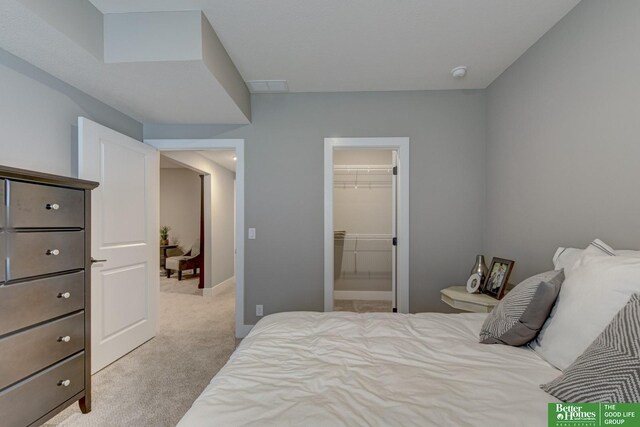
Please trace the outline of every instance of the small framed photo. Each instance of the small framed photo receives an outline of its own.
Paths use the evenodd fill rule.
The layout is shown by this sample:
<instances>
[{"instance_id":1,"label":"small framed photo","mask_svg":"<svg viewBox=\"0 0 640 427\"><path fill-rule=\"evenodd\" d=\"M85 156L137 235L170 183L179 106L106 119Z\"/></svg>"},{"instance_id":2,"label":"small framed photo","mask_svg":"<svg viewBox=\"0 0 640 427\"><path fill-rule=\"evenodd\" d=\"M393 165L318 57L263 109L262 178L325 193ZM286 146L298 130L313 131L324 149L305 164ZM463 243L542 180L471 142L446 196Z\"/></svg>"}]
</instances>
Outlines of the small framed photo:
<instances>
[{"instance_id":1,"label":"small framed photo","mask_svg":"<svg viewBox=\"0 0 640 427\"><path fill-rule=\"evenodd\" d=\"M493 258L490 266L488 275L485 281L482 292L499 300L504 296L505 291L509 278L514 266L515 262L516 261L499 258Z\"/></svg>"}]
</instances>

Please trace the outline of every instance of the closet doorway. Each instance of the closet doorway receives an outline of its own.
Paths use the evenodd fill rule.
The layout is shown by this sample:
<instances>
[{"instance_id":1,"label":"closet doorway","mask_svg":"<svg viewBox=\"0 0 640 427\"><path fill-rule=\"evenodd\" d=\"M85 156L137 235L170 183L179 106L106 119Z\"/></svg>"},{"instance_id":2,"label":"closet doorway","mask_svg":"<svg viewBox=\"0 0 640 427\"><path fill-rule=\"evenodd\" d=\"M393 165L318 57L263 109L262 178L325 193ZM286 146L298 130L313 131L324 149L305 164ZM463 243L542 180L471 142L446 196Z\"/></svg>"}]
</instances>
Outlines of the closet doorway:
<instances>
[{"instance_id":1,"label":"closet doorway","mask_svg":"<svg viewBox=\"0 0 640 427\"><path fill-rule=\"evenodd\" d=\"M325 311L388 312L408 312L408 160L408 138L326 138L325 143Z\"/></svg>"},{"instance_id":2,"label":"closet doorway","mask_svg":"<svg viewBox=\"0 0 640 427\"><path fill-rule=\"evenodd\" d=\"M394 242L396 227L396 182L394 172L396 172L396 154L395 150L379 149L336 149L334 153L333 214L334 228L334 310L339 311L372 312L390 312L395 309L396 257Z\"/></svg>"}]
</instances>

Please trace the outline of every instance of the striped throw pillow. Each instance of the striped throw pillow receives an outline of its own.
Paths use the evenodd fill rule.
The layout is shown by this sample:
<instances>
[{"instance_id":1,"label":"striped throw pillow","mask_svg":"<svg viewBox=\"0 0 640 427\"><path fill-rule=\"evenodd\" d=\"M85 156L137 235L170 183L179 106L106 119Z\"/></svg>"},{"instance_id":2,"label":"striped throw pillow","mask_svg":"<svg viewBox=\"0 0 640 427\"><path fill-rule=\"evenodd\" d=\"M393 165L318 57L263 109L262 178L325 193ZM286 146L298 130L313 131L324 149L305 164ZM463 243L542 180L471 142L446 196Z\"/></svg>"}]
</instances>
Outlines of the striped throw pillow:
<instances>
[{"instance_id":1,"label":"striped throw pillow","mask_svg":"<svg viewBox=\"0 0 640 427\"><path fill-rule=\"evenodd\" d=\"M629 301L618 313L604 330L586 350L557 378L547 384L543 384L541 388L558 399L569 402L640 402L640 294L633 294Z\"/></svg>"},{"instance_id":2,"label":"striped throw pillow","mask_svg":"<svg viewBox=\"0 0 640 427\"><path fill-rule=\"evenodd\" d=\"M545 322L555 302L564 278L564 272L560 271L550 271L533 276L523 281L514 288L500 301L486 319L480 333L480 342L487 344L503 344L517 346L526 344L535 338Z\"/></svg>"}]
</instances>

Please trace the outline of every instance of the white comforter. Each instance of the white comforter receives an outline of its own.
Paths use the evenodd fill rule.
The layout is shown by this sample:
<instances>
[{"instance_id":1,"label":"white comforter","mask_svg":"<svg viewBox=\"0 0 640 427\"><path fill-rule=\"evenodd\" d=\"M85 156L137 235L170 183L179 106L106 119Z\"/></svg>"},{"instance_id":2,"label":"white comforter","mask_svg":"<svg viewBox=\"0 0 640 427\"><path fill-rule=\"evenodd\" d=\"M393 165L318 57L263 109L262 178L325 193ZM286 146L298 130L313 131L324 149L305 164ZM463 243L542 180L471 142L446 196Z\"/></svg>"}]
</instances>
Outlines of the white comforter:
<instances>
[{"instance_id":1,"label":"white comforter","mask_svg":"<svg viewBox=\"0 0 640 427\"><path fill-rule=\"evenodd\" d=\"M547 403L557 401L539 388L539 384L555 378L560 373L527 348L478 344L478 333L486 314L443 314L431 313L408 315L385 313L360 314L343 312L325 313L293 312L267 316L258 323L182 419L179 426L438 426L547 426Z\"/></svg>"}]
</instances>

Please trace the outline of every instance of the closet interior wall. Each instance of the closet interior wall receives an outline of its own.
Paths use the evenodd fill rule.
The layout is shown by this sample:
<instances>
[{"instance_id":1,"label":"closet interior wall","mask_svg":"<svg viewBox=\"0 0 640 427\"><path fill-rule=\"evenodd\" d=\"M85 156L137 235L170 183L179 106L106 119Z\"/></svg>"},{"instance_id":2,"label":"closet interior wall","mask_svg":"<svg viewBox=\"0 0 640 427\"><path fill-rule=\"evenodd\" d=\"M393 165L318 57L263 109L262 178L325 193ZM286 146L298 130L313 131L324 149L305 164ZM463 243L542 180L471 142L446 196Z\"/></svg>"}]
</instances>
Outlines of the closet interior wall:
<instances>
[{"instance_id":1,"label":"closet interior wall","mask_svg":"<svg viewBox=\"0 0 640 427\"><path fill-rule=\"evenodd\" d=\"M389 300L391 295L392 250L392 150L335 150L334 155L334 228L336 236L334 291L389 292Z\"/></svg>"}]
</instances>

